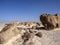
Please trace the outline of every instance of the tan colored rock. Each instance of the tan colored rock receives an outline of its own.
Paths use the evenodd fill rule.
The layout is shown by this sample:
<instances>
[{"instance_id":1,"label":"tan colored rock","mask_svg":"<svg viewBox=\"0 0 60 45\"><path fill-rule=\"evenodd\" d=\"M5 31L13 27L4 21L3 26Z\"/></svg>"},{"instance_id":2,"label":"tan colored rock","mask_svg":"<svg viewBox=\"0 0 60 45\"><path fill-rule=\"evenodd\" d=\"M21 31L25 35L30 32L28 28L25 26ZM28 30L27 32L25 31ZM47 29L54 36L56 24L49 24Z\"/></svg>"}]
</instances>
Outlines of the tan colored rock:
<instances>
[{"instance_id":1,"label":"tan colored rock","mask_svg":"<svg viewBox=\"0 0 60 45\"><path fill-rule=\"evenodd\" d=\"M41 43L40 44L40 39L42 34L39 32L38 34L38 29L36 32L34 28L34 31L31 27L31 29L24 29L26 30L19 28L21 27L17 27L22 25L19 25L20 23L16 21L17 22L14 22L7 24L6 25L2 30L0 33L0 44L5 45L40 45ZM34 24L33 22L31 25ZM28 22L28 24L29 24L29 23Z\"/></svg>"},{"instance_id":2,"label":"tan colored rock","mask_svg":"<svg viewBox=\"0 0 60 45\"><path fill-rule=\"evenodd\" d=\"M26 31L22 37L24 41L23 44L24 45L41 45L40 38L41 37L36 36L33 32L29 31L27 33Z\"/></svg>"},{"instance_id":3,"label":"tan colored rock","mask_svg":"<svg viewBox=\"0 0 60 45\"><path fill-rule=\"evenodd\" d=\"M44 25L46 29L50 29L59 28L60 26L60 16L57 14L52 15L50 14L42 14L40 17L40 19L43 25Z\"/></svg>"},{"instance_id":4,"label":"tan colored rock","mask_svg":"<svg viewBox=\"0 0 60 45\"><path fill-rule=\"evenodd\" d=\"M32 27L35 26L40 25L36 22L24 22L24 25Z\"/></svg>"},{"instance_id":5,"label":"tan colored rock","mask_svg":"<svg viewBox=\"0 0 60 45\"><path fill-rule=\"evenodd\" d=\"M7 24L7 27L6 25L0 33L0 44L3 43L5 43L10 39L15 36L19 34L19 30L16 28L19 23L20 22L12 22L14 23Z\"/></svg>"}]
</instances>

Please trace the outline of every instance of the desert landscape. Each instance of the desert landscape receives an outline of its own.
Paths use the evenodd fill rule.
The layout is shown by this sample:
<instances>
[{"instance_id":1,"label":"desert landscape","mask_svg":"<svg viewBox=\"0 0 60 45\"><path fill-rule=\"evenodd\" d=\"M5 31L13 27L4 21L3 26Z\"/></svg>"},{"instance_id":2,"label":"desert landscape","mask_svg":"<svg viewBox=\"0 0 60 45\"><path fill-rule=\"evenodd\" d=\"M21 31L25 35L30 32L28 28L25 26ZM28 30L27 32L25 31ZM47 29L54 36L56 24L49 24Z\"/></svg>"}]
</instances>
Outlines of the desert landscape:
<instances>
[{"instance_id":1,"label":"desert landscape","mask_svg":"<svg viewBox=\"0 0 60 45\"><path fill-rule=\"evenodd\" d=\"M0 45L60 45L60 27L59 18L60 18L58 14L53 14L55 15L49 14L42 14L40 17L40 19L41 23L37 22L22 22L16 21L5 24L0 24Z\"/></svg>"}]
</instances>

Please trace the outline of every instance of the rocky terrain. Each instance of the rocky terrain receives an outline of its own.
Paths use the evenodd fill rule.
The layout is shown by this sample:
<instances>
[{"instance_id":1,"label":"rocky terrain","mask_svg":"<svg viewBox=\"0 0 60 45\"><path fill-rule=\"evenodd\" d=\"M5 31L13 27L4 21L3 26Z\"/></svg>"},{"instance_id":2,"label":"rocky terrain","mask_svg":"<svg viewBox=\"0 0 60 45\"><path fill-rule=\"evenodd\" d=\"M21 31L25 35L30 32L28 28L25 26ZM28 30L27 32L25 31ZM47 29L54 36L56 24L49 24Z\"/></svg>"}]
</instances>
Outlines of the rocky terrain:
<instances>
[{"instance_id":1,"label":"rocky terrain","mask_svg":"<svg viewBox=\"0 0 60 45\"><path fill-rule=\"evenodd\" d=\"M38 23L38 22L19 22L19 21L11 22L11 23L4 24L2 25L2 24L0 25L0 45L60 45L60 28L54 28L54 29L50 29L50 26L49 29L45 27L45 23L44 20L40 22L43 22L44 24L41 23ZM51 25L56 26L52 24ZM49 23L50 24L51 21ZM43 19L43 17L42 18ZM48 20L47 21L48 22ZM51 20L52 20L52 19ZM47 23L46 24L47 24ZM48 26L48 25L47 25Z\"/></svg>"},{"instance_id":2,"label":"rocky terrain","mask_svg":"<svg viewBox=\"0 0 60 45\"><path fill-rule=\"evenodd\" d=\"M60 36L59 36L60 35L60 29L48 30L45 29L42 24L39 24L39 25L36 23L33 26L30 27L30 25L29 26L25 26L24 23L20 23L20 22L13 22L13 23L10 23L3 26L3 28L1 29L1 31L0 31L0 45L60 45ZM34 27L33 29L32 27ZM27 24L28 25L28 23ZM33 23L33 22L32 23ZM23 26L22 25L23 25ZM29 27L30 27L30 28Z\"/></svg>"}]
</instances>

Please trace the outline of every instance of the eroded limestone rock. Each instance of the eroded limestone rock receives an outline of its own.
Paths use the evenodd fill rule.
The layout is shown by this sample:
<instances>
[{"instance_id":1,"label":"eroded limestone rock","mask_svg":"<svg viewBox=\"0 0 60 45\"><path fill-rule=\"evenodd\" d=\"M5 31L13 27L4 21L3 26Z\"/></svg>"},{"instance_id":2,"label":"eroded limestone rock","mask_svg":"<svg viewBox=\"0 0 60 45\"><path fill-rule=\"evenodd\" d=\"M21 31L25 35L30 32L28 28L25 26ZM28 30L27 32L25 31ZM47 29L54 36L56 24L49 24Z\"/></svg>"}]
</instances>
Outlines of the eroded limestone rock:
<instances>
[{"instance_id":1,"label":"eroded limestone rock","mask_svg":"<svg viewBox=\"0 0 60 45\"><path fill-rule=\"evenodd\" d=\"M0 33L0 45L2 43L6 43L8 40L17 35L20 33L18 29L16 28L19 23L20 22L15 22L11 23L4 27Z\"/></svg>"},{"instance_id":2,"label":"eroded limestone rock","mask_svg":"<svg viewBox=\"0 0 60 45\"><path fill-rule=\"evenodd\" d=\"M52 15L50 14L42 14L40 17L40 19L43 25L44 25L46 29L50 29L59 28L60 26L60 16L57 14Z\"/></svg>"}]
</instances>

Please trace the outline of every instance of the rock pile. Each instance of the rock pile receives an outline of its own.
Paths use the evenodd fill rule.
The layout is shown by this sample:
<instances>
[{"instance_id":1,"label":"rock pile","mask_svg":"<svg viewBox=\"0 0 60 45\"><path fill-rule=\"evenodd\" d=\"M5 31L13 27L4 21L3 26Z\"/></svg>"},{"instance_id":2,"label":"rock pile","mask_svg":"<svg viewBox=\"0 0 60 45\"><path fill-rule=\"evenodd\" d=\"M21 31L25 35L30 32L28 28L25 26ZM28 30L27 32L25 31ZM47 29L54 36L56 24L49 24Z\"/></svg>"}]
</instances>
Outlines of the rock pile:
<instances>
[{"instance_id":1,"label":"rock pile","mask_svg":"<svg viewBox=\"0 0 60 45\"><path fill-rule=\"evenodd\" d=\"M1 32L0 30L0 44L5 45L40 45L41 44L40 41L39 41L42 36L41 32L37 31L39 30L34 30L30 28L31 29L24 29L20 27L17 27L20 25L21 27L20 22L16 22L18 21L7 24L6 25L2 30ZM28 23L27 23L27 24L31 25ZM38 40L37 41L37 39L38 39ZM35 41L36 41L36 42L35 43Z\"/></svg>"}]
</instances>

